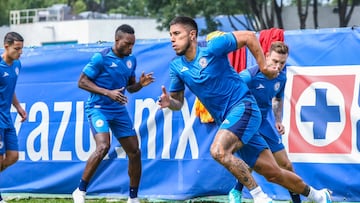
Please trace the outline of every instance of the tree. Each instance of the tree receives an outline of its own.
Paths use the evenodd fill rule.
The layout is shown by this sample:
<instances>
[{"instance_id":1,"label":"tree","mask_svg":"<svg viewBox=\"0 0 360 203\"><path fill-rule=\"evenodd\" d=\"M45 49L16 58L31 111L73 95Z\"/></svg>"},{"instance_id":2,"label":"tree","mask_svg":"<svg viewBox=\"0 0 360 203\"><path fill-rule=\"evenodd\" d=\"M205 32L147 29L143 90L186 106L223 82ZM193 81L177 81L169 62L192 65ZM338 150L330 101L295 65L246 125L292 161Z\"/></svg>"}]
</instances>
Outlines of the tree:
<instances>
[{"instance_id":1,"label":"tree","mask_svg":"<svg viewBox=\"0 0 360 203\"><path fill-rule=\"evenodd\" d=\"M160 30L167 29L170 20L177 15L186 15L191 17L202 16L204 17L207 24L207 30L200 31L200 33L210 32L216 29L218 25L218 22L214 21L215 17L219 15L226 15L230 23L234 30L237 30L234 21L236 21L248 29L257 31L263 29L275 26L275 16L280 28L283 28L281 13L283 4L281 0L279 4L277 0L233 0L223 1L201 0L185 0L181 1L177 0L148 0L147 7L151 13L152 16L156 17L160 24L159 28ZM242 14L246 16L247 22L243 22L235 15ZM250 20L254 26L248 27ZM268 4L272 5L268 9Z\"/></svg>"},{"instance_id":2,"label":"tree","mask_svg":"<svg viewBox=\"0 0 360 203\"><path fill-rule=\"evenodd\" d=\"M310 2L310 0L304 0L306 2L302 2L304 1L302 0L297 0L297 4L298 14L300 22L300 29L305 29L306 27L306 21L308 13L309 6ZM303 6L303 3L305 3L305 6Z\"/></svg>"},{"instance_id":3,"label":"tree","mask_svg":"<svg viewBox=\"0 0 360 203\"><path fill-rule=\"evenodd\" d=\"M338 11L339 15L339 27L347 27L354 9L355 5L358 5L360 2L360 0L353 0L351 1L350 10L348 11L347 12L349 0L337 0Z\"/></svg>"}]
</instances>

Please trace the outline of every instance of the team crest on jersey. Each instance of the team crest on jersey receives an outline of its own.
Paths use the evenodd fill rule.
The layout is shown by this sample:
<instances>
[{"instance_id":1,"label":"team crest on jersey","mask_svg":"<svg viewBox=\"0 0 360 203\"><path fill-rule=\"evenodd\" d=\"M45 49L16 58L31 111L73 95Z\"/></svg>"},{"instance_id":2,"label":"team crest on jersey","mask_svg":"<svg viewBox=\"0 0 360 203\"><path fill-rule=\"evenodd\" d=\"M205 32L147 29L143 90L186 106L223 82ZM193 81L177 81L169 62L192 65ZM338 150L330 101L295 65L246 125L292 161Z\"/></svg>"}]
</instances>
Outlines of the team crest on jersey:
<instances>
[{"instance_id":1,"label":"team crest on jersey","mask_svg":"<svg viewBox=\"0 0 360 203\"><path fill-rule=\"evenodd\" d=\"M17 67L16 66L15 71L16 75L20 74L19 73L19 68Z\"/></svg>"},{"instance_id":2,"label":"team crest on jersey","mask_svg":"<svg viewBox=\"0 0 360 203\"><path fill-rule=\"evenodd\" d=\"M130 69L132 67L132 63L131 60L128 60L126 63L127 67Z\"/></svg>"},{"instance_id":3,"label":"team crest on jersey","mask_svg":"<svg viewBox=\"0 0 360 203\"><path fill-rule=\"evenodd\" d=\"M2 149L4 145L4 142L2 141L0 141L0 149Z\"/></svg>"},{"instance_id":4,"label":"team crest on jersey","mask_svg":"<svg viewBox=\"0 0 360 203\"><path fill-rule=\"evenodd\" d=\"M104 125L104 121L100 119L99 119L95 122L95 126L98 127L102 127Z\"/></svg>"},{"instance_id":5,"label":"team crest on jersey","mask_svg":"<svg viewBox=\"0 0 360 203\"><path fill-rule=\"evenodd\" d=\"M199 65L203 68L205 68L208 64L208 62L206 58L205 57L201 57L199 61Z\"/></svg>"},{"instance_id":6,"label":"team crest on jersey","mask_svg":"<svg viewBox=\"0 0 360 203\"><path fill-rule=\"evenodd\" d=\"M274 90L277 91L279 90L280 86L280 82L276 82L274 85Z\"/></svg>"}]
</instances>

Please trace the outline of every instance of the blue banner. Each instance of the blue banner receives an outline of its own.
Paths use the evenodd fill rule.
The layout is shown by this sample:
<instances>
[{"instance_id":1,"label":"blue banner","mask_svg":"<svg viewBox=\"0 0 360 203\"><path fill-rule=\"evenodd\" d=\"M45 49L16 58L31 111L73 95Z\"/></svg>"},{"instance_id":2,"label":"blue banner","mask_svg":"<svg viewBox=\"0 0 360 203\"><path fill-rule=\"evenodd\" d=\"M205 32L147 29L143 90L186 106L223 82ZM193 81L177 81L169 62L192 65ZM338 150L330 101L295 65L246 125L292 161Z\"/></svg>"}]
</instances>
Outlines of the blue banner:
<instances>
[{"instance_id":1,"label":"blue banner","mask_svg":"<svg viewBox=\"0 0 360 203\"><path fill-rule=\"evenodd\" d=\"M290 48L288 79L286 90L284 109L284 122L287 132L283 137L290 158L294 163L295 170L305 181L316 188L326 188L332 189L335 201L360 201L360 143L359 139L360 131L360 101L359 96L360 86L360 59L357 52L360 48L360 35L357 29L343 28L335 29L292 31L285 31L285 40ZM16 109L12 109L19 140L20 154L18 162L0 174L1 192L26 193L70 194L77 186L87 159L95 147L84 110L84 103L88 96L87 92L78 88L77 81L84 66L95 52L112 45L111 43L98 44L33 47L25 48L21 58L23 66L16 90L18 98L28 113L28 120L20 124ZM143 172L139 194L140 197L183 200L199 196L225 195L236 182L230 173L212 159L209 149L217 129L214 124L202 124L195 114L194 95L187 89L185 104L181 111L160 110L156 104L157 97L161 94L161 85L169 85L168 66L175 54L169 41L137 41L133 53L138 58L137 77L143 72L153 72L157 80L137 93L127 95L129 99L127 106L139 137L142 153ZM88 191L88 195L124 196L128 195L127 157L120 145L114 139L110 151L92 179ZM256 178L265 191L277 200L289 200L289 194L284 188L267 182L264 178L254 173ZM249 197L249 193L245 190L245 197Z\"/></svg>"}]
</instances>

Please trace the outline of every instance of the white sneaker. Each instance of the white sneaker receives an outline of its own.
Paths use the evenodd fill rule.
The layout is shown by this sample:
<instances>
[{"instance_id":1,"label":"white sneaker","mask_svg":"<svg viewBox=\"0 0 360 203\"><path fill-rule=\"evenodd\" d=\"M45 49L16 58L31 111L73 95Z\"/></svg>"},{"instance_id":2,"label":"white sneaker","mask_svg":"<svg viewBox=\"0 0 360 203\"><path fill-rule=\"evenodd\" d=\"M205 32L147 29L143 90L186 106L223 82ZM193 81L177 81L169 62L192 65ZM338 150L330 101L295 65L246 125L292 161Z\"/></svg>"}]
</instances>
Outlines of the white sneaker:
<instances>
[{"instance_id":1,"label":"white sneaker","mask_svg":"<svg viewBox=\"0 0 360 203\"><path fill-rule=\"evenodd\" d=\"M75 203L85 203L85 198L86 192L84 191L80 191L78 187L72 194L72 195L74 202Z\"/></svg>"},{"instance_id":2,"label":"white sneaker","mask_svg":"<svg viewBox=\"0 0 360 203\"><path fill-rule=\"evenodd\" d=\"M4 199L0 201L0 203L7 203Z\"/></svg>"},{"instance_id":3,"label":"white sneaker","mask_svg":"<svg viewBox=\"0 0 360 203\"><path fill-rule=\"evenodd\" d=\"M127 201L127 203L140 203L140 200L137 198L131 198L129 197Z\"/></svg>"},{"instance_id":4,"label":"white sneaker","mask_svg":"<svg viewBox=\"0 0 360 203\"><path fill-rule=\"evenodd\" d=\"M273 203L272 199L270 198L265 194L264 196L260 197L258 197L254 198L254 203Z\"/></svg>"},{"instance_id":5,"label":"white sneaker","mask_svg":"<svg viewBox=\"0 0 360 203\"><path fill-rule=\"evenodd\" d=\"M331 191L330 191L327 189L324 189L320 190L322 194L322 200L318 203L332 203L331 196Z\"/></svg>"}]
</instances>

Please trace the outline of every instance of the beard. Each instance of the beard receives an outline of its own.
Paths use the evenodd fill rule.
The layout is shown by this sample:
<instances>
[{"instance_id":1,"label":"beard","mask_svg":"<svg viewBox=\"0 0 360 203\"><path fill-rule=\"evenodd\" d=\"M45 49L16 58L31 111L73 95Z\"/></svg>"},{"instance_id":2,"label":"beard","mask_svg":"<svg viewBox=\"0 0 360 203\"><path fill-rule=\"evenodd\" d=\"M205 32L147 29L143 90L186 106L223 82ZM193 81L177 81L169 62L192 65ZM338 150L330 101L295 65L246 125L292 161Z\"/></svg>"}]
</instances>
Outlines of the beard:
<instances>
[{"instance_id":1,"label":"beard","mask_svg":"<svg viewBox=\"0 0 360 203\"><path fill-rule=\"evenodd\" d=\"M121 56L125 56L125 57L130 55L131 53L132 52L124 48L118 48L120 49L116 49L117 53Z\"/></svg>"},{"instance_id":2,"label":"beard","mask_svg":"<svg viewBox=\"0 0 360 203\"><path fill-rule=\"evenodd\" d=\"M184 49L183 47L183 49L176 52L176 55L181 56L185 55L185 54L189 48L191 44L190 41L188 41L185 47Z\"/></svg>"}]
</instances>

